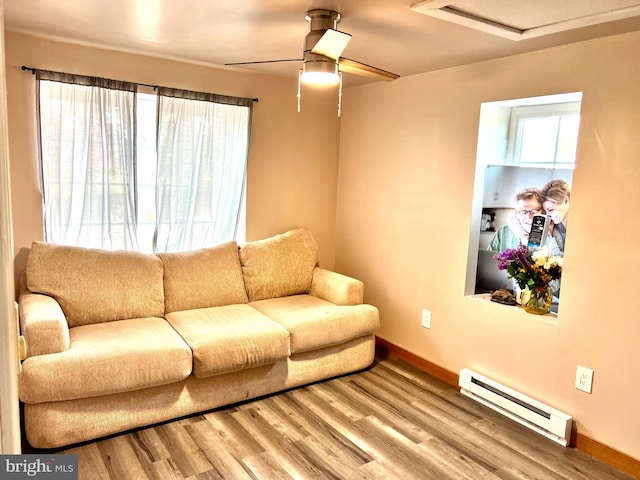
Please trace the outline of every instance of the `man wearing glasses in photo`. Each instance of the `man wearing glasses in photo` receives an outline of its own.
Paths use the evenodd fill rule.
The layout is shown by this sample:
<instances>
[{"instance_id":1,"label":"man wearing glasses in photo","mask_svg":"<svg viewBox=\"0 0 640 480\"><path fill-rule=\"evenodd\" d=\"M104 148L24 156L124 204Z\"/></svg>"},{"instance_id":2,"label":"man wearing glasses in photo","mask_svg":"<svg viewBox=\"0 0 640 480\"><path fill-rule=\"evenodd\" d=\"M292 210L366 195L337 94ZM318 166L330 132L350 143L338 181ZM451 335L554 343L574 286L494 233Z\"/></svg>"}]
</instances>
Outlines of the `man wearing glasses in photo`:
<instances>
[{"instance_id":1,"label":"man wearing glasses in photo","mask_svg":"<svg viewBox=\"0 0 640 480\"><path fill-rule=\"evenodd\" d=\"M534 188L528 188L519 192L516 196L515 212L513 216L509 218L508 224L498 229L489 246L489 250L498 252L502 252L508 248L515 249L521 244L527 245L534 215L544 213L543 206L544 198L540 189ZM550 235L547 239L547 245L555 255L560 253L557 243Z\"/></svg>"}]
</instances>

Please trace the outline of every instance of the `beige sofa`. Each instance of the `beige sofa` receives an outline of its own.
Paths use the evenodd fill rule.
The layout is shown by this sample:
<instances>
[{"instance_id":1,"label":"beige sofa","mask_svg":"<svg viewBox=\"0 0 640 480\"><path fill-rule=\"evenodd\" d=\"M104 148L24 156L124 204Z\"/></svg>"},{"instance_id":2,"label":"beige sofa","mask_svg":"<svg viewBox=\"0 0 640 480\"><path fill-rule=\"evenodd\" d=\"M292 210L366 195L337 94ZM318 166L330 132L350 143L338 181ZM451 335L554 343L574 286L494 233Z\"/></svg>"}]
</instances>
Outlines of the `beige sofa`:
<instances>
[{"instance_id":1,"label":"beige sofa","mask_svg":"<svg viewBox=\"0 0 640 480\"><path fill-rule=\"evenodd\" d=\"M28 441L35 448L56 448L199 412L366 368L374 358L374 331L379 327L378 309L363 303L363 282L318 267L316 243L308 229L298 229L268 239L237 245L234 241L194 252L151 254L78 248L33 242L28 258L24 291L19 298L21 330L28 348L20 375L20 398L24 405L24 425Z\"/></svg>"}]
</instances>

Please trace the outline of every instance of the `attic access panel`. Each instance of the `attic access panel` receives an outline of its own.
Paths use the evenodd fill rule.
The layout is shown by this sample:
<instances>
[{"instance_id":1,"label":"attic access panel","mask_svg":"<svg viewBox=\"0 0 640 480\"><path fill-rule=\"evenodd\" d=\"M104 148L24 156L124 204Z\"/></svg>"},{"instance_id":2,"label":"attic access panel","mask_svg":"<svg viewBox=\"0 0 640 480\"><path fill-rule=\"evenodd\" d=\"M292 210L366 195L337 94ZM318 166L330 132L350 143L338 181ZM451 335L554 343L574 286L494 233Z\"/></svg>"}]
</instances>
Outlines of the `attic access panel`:
<instances>
[{"instance_id":1,"label":"attic access panel","mask_svg":"<svg viewBox=\"0 0 640 480\"><path fill-rule=\"evenodd\" d=\"M480 2L476 0L425 0L414 4L410 7L412 11L430 16L512 40L523 40L593 25L632 17L640 15L640 0L591 0L587 3L583 0L538 0L534 2L527 0L491 0Z\"/></svg>"}]
</instances>

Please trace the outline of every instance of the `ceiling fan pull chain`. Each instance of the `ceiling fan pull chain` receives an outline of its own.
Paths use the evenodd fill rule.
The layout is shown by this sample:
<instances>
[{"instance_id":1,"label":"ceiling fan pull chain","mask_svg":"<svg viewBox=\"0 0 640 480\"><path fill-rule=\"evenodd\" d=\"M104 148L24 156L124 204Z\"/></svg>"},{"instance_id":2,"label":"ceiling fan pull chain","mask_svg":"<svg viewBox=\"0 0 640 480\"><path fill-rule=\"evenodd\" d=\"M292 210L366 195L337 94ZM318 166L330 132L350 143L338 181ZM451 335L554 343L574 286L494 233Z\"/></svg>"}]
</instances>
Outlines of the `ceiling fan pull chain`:
<instances>
[{"instance_id":1,"label":"ceiling fan pull chain","mask_svg":"<svg viewBox=\"0 0 640 480\"><path fill-rule=\"evenodd\" d=\"M342 72L338 72L339 78L339 82L338 101L338 117L341 117L341 113L342 93Z\"/></svg>"},{"instance_id":2,"label":"ceiling fan pull chain","mask_svg":"<svg viewBox=\"0 0 640 480\"><path fill-rule=\"evenodd\" d=\"M301 83L302 69L299 70L298 78L298 82L297 99L297 110L299 114L301 107Z\"/></svg>"}]
</instances>

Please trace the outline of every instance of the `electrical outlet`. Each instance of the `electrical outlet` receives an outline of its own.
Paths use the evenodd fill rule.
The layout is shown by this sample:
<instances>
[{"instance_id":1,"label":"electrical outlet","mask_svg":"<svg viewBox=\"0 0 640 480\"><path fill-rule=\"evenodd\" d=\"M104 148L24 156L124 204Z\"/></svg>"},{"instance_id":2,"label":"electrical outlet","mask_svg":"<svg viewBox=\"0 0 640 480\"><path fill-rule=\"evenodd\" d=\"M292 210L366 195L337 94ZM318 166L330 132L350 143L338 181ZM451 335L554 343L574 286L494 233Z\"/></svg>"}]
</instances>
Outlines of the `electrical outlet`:
<instances>
[{"instance_id":1,"label":"electrical outlet","mask_svg":"<svg viewBox=\"0 0 640 480\"><path fill-rule=\"evenodd\" d=\"M422 327L429 329L430 329L431 325L431 311L423 308L422 313L422 318L421 323Z\"/></svg>"},{"instance_id":2,"label":"electrical outlet","mask_svg":"<svg viewBox=\"0 0 640 480\"><path fill-rule=\"evenodd\" d=\"M575 388L583 391L587 393L591 393L592 389L593 374L593 370L579 365L577 367L575 384Z\"/></svg>"}]
</instances>

